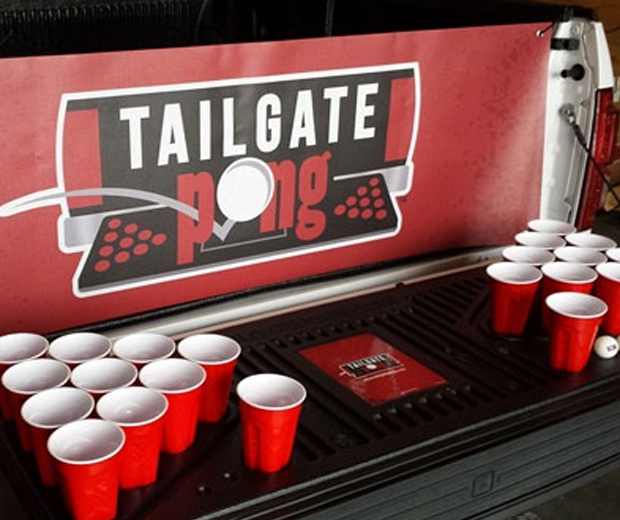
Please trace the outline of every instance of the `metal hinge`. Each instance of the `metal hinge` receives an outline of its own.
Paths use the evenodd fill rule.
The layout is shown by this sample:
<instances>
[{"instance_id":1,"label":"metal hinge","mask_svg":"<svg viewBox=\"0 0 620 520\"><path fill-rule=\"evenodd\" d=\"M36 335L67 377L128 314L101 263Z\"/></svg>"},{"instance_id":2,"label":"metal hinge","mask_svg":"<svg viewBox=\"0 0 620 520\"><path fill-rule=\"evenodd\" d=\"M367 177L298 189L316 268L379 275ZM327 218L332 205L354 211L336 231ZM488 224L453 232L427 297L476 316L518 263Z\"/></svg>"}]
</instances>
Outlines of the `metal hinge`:
<instances>
[{"instance_id":1,"label":"metal hinge","mask_svg":"<svg viewBox=\"0 0 620 520\"><path fill-rule=\"evenodd\" d=\"M560 50L575 51L579 49L580 45L580 40L575 38L551 38L551 50Z\"/></svg>"}]
</instances>

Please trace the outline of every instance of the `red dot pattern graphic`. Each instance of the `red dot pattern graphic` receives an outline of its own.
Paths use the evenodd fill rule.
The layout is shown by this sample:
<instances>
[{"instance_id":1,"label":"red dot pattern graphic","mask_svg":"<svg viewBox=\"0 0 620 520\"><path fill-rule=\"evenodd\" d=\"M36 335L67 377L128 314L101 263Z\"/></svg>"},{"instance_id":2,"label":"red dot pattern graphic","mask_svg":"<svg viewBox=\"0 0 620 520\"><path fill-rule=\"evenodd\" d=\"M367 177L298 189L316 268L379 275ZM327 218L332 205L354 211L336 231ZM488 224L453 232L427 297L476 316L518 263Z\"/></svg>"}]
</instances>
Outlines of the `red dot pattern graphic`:
<instances>
[{"instance_id":1,"label":"red dot pattern graphic","mask_svg":"<svg viewBox=\"0 0 620 520\"><path fill-rule=\"evenodd\" d=\"M167 239L166 235L162 233L158 233L152 237L151 241L154 245L158 246L163 244L166 240Z\"/></svg>"},{"instance_id":2,"label":"red dot pattern graphic","mask_svg":"<svg viewBox=\"0 0 620 520\"><path fill-rule=\"evenodd\" d=\"M129 260L131 255L126 251L122 251L118 253L117 253L114 258L115 262L120 264L125 263Z\"/></svg>"},{"instance_id":3,"label":"red dot pattern graphic","mask_svg":"<svg viewBox=\"0 0 620 520\"><path fill-rule=\"evenodd\" d=\"M109 220L107 226L109 229L114 230L119 229L122 224L122 223L121 219L117 218L112 218L114 219Z\"/></svg>"},{"instance_id":4,"label":"red dot pattern graphic","mask_svg":"<svg viewBox=\"0 0 620 520\"><path fill-rule=\"evenodd\" d=\"M106 243L98 249L98 257L94 264L93 269L98 273L104 273L109 270L115 265L120 265L128 263L134 258L143 256L167 241L167 235L163 233L155 233L150 229L141 229L136 222L124 222L119 216L109 220L106 225L106 231L103 238Z\"/></svg>"},{"instance_id":5,"label":"red dot pattern graphic","mask_svg":"<svg viewBox=\"0 0 620 520\"><path fill-rule=\"evenodd\" d=\"M144 243L141 243L136 246L133 250L133 254L138 255L136 256L141 256L147 253L149 249L148 245Z\"/></svg>"},{"instance_id":6,"label":"red dot pattern graphic","mask_svg":"<svg viewBox=\"0 0 620 520\"><path fill-rule=\"evenodd\" d=\"M359 215L359 209L357 208L352 208L347 212L347 216L351 219L354 219L358 217Z\"/></svg>"},{"instance_id":7,"label":"red dot pattern graphic","mask_svg":"<svg viewBox=\"0 0 620 520\"><path fill-rule=\"evenodd\" d=\"M388 212L384 208L387 202L383 197L383 191L380 187L380 178L377 176L372 176L365 185L357 187L355 194L347 196L344 202L336 205L333 211L336 216L345 216L352 220L360 217L364 220L376 219L377 220L383 220L388 217Z\"/></svg>"},{"instance_id":8,"label":"red dot pattern graphic","mask_svg":"<svg viewBox=\"0 0 620 520\"><path fill-rule=\"evenodd\" d=\"M118 237L118 234L115 232L109 232L105 234L104 239L105 241L110 243L116 241Z\"/></svg>"},{"instance_id":9,"label":"red dot pattern graphic","mask_svg":"<svg viewBox=\"0 0 620 520\"><path fill-rule=\"evenodd\" d=\"M121 239L119 243L120 247L125 248L130 248L134 243L134 239L130 237L126 237L122 239Z\"/></svg>"},{"instance_id":10,"label":"red dot pattern graphic","mask_svg":"<svg viewBox=\"0 0 620 520\"><path fill-rule=\"evenodd\" d=\"M103 257L107 257L111 256L114 251L113 247L109 245L105 245L99 249L99 255Z\"/></svg>"},{"instance_id":11,"label":"red dot pattern graphic","mask_svg":"<svg viewBox=\"0 0 620 520\"><path fill-rule=\"evenodd\" d=\"M148 229L144 229L139 232L138 237L141 240L145 241L150 239L153 233L152 231Z\"/></svg>"},{"instance_id":12,"label":"red dot pattern graphic","mask_svg":"<svg viewBox=\"0 0 620 520\"><path fill-rule=\"evenodd\" d=\"M125 226L124 230L126 234L132 234L136 233L138 229L138 225L134 223L131 223L126 226Z\"/></svg>"},{"instance_id":13,"label":"red dot pattern graphic","mask_svg":"<svg viewBox=\"0 0 620 520\"><path fill-rule=\"evenodd\" d=\"M107 271L110 267L110 262L107 260L100 260L95 264L94 269L98 272L103 272Z\"/></svg>"}]
</instances>

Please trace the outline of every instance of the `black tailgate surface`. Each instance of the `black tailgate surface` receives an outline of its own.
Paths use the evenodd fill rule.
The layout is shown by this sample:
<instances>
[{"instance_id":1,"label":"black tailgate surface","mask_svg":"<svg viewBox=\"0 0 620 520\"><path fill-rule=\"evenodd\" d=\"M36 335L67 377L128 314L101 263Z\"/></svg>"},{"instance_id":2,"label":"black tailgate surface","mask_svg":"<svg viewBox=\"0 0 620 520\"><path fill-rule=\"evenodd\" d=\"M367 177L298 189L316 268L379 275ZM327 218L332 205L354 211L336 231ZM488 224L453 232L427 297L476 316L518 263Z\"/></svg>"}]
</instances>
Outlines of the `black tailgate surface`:
<instances>
[{"instance_id":1,"label":"black tailgate surface","mask_svg":"<svg viewBox=\"0 0 620 520\"><path fill-rule=\"evenodd\" d=\"M620 359L602 360L594 356L582 374L565 374L550 370L546 361L547 338L533 324L524 338L500 338L490 331L490 300L485 270L479 268L219 331L238 339L243 349L234 380L259 372L279 372L300 380L308 389L291 464L277 474L267 475L245 469L243 464L237 401L233 390L228 415L216 426L201 425L195 445L183 455L163 455L158 482L144 489L120 492L119 518L147 520L212 518L421 519L455 519L498 518L590 479L620 463ZM415 390L415 385L393 400L370 401L309 360L307 352L322 345L370 337L376 338L433 375L431 387ZM41 487L31 455L21 453L12 425L2 424L0 431L0 484L4 518L65 519L66 515L58 491ZM365 377L379 366L362 351L346 378Z\"/></svg>"}]
</instances>

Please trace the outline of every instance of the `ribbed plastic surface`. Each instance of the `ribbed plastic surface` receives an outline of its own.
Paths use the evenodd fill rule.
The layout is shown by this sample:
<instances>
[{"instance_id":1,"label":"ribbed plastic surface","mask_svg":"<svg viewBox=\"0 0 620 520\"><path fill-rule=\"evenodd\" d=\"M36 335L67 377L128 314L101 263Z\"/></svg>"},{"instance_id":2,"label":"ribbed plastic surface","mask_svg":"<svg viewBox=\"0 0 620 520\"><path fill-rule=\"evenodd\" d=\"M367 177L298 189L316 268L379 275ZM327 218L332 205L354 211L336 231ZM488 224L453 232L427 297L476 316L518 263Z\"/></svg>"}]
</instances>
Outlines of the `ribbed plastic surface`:
<instances>
[{"instance_id":1,"label":"ribbed plastic surface","mask_svg":"<svg viewBox=\"0 0 620 520\"><path fill-rule=\"evenodd\" d=\"M0 5L0 56L28 56L32 55L93 52L187 45L193 42L197 14L195 3L190 0L160 0L156 1L110 2L59 2L53 6L42 2L40 6L35 4L14 5L10 8Z\"/></svg>"},{"instance_id":2,"label":"ribbed plastic surface","mask_svg":"<svg viewBox=\"0 0 620 520\"><path fill-rule=\"evenodd\" d=\"M184 455L164 458L158 482L147 489L121 493L121 518L148 520L210 518L373 518L446 519L494 517L528 501L536 501L618 463L620 456L620 361L593 359L584 372L574 375L557 374L546 366L546 337L530 332L526 338L511 340L495 336L489 329L489 292L483 269L468 271L222 331L242 342L243 350L235 380L256 372L281 372L299 379L310 392L303 410L292 463L285 470L270 476L245 470L241 456L241 442L235 396L225 421L213 427L201 426L198 443ZM369 404L299 354L302 349L369 332L442 376L447 383L377 406ZM16 492L31 518L61 519L65 514L56 491L43 491L38 484L31 459L19 453L12 431L4 431L0 452L0 462L14 481Z\"/></svg>"}]
</instances>

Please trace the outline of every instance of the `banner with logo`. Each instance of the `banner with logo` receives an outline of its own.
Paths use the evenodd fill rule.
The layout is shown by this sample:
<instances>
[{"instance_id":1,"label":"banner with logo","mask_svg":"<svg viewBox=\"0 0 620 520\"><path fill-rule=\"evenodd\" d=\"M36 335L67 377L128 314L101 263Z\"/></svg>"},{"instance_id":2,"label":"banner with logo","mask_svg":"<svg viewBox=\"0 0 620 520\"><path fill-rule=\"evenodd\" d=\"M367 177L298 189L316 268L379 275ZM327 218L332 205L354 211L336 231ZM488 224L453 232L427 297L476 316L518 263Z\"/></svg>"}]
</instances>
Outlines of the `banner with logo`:
<instances>
[{"instance_id":1,"label":"banner with logo","mask_svg":"<svg viewBox=\"0 0 620 520\"><path fill-rule=\"evenodd\" d=\"M253 44L0 60L0 116L3 138L0 144L0 249L2 332L25 330L48 332L206 298L443 249L501 243L538 211L549 39L536 36L536 24Z\"/></svg>"}]
</instances>

